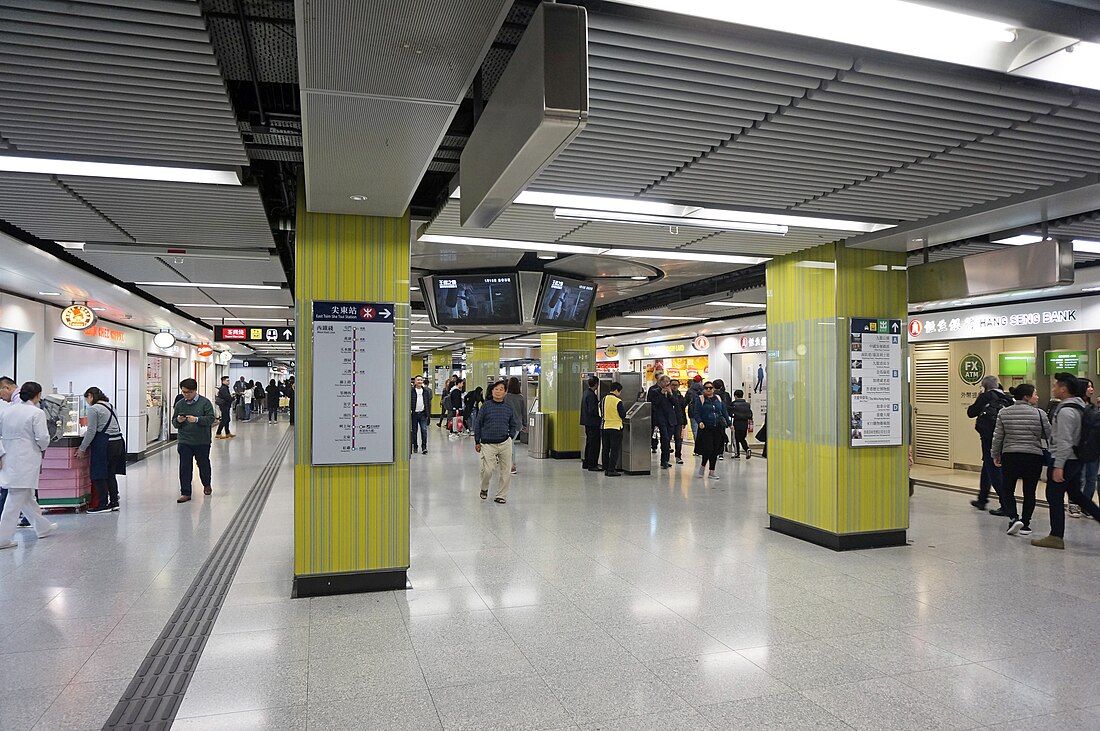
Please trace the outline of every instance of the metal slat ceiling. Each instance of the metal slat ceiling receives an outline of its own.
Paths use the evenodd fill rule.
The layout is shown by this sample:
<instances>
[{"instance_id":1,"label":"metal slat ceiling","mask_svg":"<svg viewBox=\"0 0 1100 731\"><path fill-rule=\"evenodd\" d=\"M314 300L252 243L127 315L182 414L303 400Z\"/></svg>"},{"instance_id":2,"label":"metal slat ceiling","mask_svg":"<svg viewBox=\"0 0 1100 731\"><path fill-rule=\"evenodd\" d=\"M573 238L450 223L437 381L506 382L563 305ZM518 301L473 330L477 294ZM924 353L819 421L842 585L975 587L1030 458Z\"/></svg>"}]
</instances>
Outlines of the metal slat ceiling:
<instances>
[{"instance_id":1,"label":"metal slat ceiling","mask_svg":"<svg viewBox=\"0 0 1100 731\"><path fill-rule=\"evenodd\" d=\"M274 245L267 219L257 189L249 187L216 186L197 184L64 176L63 181L81 197L123 228L139 241L196 245L255 247L270 248Z\"/></svg>"},{"instance_id":2,"label":"metal slat ceiling","mask_svg":"<svg viewBox=\"0 0 1100 731\"><path fill-rule=\"evenodd\" d=\"M459 222L460 205L458 199L450 199L426 229L426 233L437 235L464 236L543 242L552 242L560 240L583 223L576 221L558 220L553 217L553 209L549 207L517 205L510 206L489 228L483 229L462 227Z\"/></svg>"},{"instance_id":3,"label":"metal slat ceiling","mask_svg":"<svg viewBox=\"0 0 1100 731\"><path fill-rule=\"evenodd\" d=\"M34 3L0 0L0 82L4 101L19 101L0 105L0 133L18 152L213 165L247 165L247 160L198 4L187 0L150 0L124 8L108 2L39 0Z\"/></svg>"},{"instance_id":4,"label":"metal slat ceiling","mask_svg":"<svg viewBox=\"0 0 1100 731\"><path fill-rule=\"evenodd\" d=\"M730 208L745 207L905 222L956 211L1065 182L1100 170L1100 94L933 62L900 63L881 53L847 55L783 37L724 27L720 34L595 13L591 17L590 47L593 84L589 126L531 187L541 190L634 196ZM744 237L745 244L766 245L766 237ZM819 231L802 239L809 245L822 239ZM718 243L709 238L693 249Z\"/></svg>"},{"instance_id":5,"label":"metal slat ceiling","mask_svg":"<svg viewBox=\"0 0 1100 731\"><path fill-rule=\"evenodd\" d=\"M132 240L129 236L93 210L84 205L64 186L51 176L11 173L0 173L0 217L24 230L46 240Z\"/></svg>"}]
</instances>

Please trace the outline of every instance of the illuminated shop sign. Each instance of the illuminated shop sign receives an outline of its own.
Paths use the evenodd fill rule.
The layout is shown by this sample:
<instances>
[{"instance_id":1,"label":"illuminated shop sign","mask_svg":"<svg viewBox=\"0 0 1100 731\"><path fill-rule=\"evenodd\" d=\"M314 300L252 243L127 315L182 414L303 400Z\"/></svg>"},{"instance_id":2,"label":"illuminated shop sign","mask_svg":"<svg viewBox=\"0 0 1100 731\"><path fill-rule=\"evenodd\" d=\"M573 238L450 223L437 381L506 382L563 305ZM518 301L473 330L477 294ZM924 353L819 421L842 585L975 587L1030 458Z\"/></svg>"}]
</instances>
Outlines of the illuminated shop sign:
<instances>
[{"instance_id":1,"label":"illuminated shop sign","mask_svg":"<svg viewBox=\"0 0 1100 731\"><path fill-rule=\"evenodd\" d=\"M1100 299L1070 298L1044 303L996 306L986 308L915 315L910 318L908 328L910 340L914 342L944 340L1001 337L1083 331L1100 320Z\"/></svg>"}]
</instances>

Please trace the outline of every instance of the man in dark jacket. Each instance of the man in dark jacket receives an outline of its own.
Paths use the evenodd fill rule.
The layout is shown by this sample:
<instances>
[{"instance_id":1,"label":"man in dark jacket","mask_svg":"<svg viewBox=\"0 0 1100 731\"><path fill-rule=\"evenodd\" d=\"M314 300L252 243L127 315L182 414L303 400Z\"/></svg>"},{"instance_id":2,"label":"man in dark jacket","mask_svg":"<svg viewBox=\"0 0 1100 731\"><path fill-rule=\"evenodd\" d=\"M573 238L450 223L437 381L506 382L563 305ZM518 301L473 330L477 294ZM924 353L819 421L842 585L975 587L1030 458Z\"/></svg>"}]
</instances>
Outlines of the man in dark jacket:
<instances>
[{"instance_id":1,"label":"man in dark jacket","mask_svg":"<svg viewBox=\"0 0 1100 731\"><path fill-rule=\"evenodd\" d=\"M216 397L216 404L220 411L220 422L217 431L216 438L222 439L234 437L236 435L230 432L230 416L233 399L229 386L230 378L227 376L223 376Z\"/></svg>"},{"instance_id":2,"label":"man in dark jacket","mask_svg":"<svg viewBox=\"0 0 1100 731\"><path fill-rule=\"evenodd\" d=\"M692 380L688 387L686 395L688 420L693 433L693 441L697 439L698 424L696 420L692 418L694 406L703 394L703 379L701 375L696 375Z\"/></svg>"},{"instance_id":3,"label":"man in dark jacket","mask_svg":"<svg viewBox=\"0 0 1100 731\"><path fill-rule=\"evenodd\" d=\"M422 376L415 376L410 395L410 429L411 433L410 448L410 454L417 452L418 442L417 435L420 434L420 441L423 454L427 454L428 428L431 411L432 391L424 385L424 380Z\"/></svg>"},{"instance_id":4,"label":"man in dark jacket","mask_svg":"<svg viewBox=\"0 0 1100 731\"><path fill-rule=\"evenodd\" d=\"M982 379L980 392L974 403L969 406L967 412L968 418L975 418L975 429L980 435L982 454L982 469L980 474L979 497L970 503L977 509L985 509L991 489L1000 497L1002 489L1002 478L1001 469L995 465L991 454L992 442L998 414L1001 409L1012 404L1012 399L1001 390L997 377L991 375ZM1007 515L999 507L989 510L990 514L1001 516Z\"/></svg>"},{"instance_id":5,"label":"man in dark jacket","mask_svg":"<svg viewBox=\"0 0 1100 731\"><path fill-rule=\"evenodd\" d=\"M734 399L731 405L731 412L734 430L734 458L740 458L740 451L744 451L747 459L751 459L752 454L747 441L748 426L753 417L751 405L744 398L744 392L739 389L734 391Z\"/></svg>"},{"instance_id":6,"label":"man in dark jacket","mask_svg":"<svg viewBox=\"0 0 1100 731\"><path fill-rule=\"evenodd\" d=\"M181 398L177 399L173 408L173 418L177 431L177 450L180 458L179 475L181 495L176 502L183 503L191 501L193 473L197 463L204 494L208 495L212 494L210 454L211 444L210 430L215 418L214 410L209 400L197 393L197 381L189 378L180 382Z\"/></svg>"},{"instance_id":7,"label":"man in dark jacket","mask_svg":"<svg viewBox=\"0 0 1100 731\"><path fill-rule=\"evenodd\" d=\"M675 450L675 459L677 464L683 464L682 453L684 430L688 423L686 411L687 402L683 394L680 393L680 381L673 379L671 383L671 396L676 408L677 424L673 432L673 439Z\"/></svg>"},{"instance_id":8,"label":"man in dark jacket","mask_svg":"<svg viewBox=\"0 0 1100 731\"><path fill-rule=\"evenodd\" d=\"M582 460L582 468L589 471L600 471L599 460L601 444L601 420L599 410L599 399L598 395L599 381L598 376L590 375L587 381L587 386L582 397L580 412L580 424L585 428L585 447Z\"/></svg>"},{"instance_id":9,"label":"man in dark jacket","mask_svg":"<svg viewBox=\"0 0 1100 731\"><path fill-rule=\"evenodd\" d=\"M660 467L667 470L671 465L671 441L673 432L678 428L678 419L676 415L676 404L672 397L670 377L663 374L657 378L656 390L650 389L646 399L651 403L653 423L659 431L661 454Z\"/></svg>"}]
</instances>

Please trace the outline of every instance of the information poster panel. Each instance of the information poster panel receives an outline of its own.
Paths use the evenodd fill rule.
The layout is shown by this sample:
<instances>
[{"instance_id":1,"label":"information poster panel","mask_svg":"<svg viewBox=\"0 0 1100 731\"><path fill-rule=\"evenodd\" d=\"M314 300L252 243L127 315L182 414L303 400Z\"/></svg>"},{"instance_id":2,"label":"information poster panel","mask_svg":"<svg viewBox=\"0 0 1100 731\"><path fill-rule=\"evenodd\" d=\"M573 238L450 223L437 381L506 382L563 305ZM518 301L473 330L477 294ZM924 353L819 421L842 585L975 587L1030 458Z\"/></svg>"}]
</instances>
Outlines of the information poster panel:
<instances>
[{"instance_id":1,"label":"information poster panel","mask_svg":"<svg viewBox=\"0 0 1100 731\"><path fill-rule=\"evenodd\" d=\"M312 448L312 465L394 463L394 410L395 344L394 305L390 303L315 301L313 305Z\"/></svg>"},{"instance_id":2,"label":"information poster panel","mask_svg":"<svg viewBox=\"0 0 1100 731\"><path fill-rule=\"evenodd\" d=\"M850 368L850 443L852 447L881 446L900 446L902 442L902 320L852 317L849 344Z\"/></svg>"}]
</instances>

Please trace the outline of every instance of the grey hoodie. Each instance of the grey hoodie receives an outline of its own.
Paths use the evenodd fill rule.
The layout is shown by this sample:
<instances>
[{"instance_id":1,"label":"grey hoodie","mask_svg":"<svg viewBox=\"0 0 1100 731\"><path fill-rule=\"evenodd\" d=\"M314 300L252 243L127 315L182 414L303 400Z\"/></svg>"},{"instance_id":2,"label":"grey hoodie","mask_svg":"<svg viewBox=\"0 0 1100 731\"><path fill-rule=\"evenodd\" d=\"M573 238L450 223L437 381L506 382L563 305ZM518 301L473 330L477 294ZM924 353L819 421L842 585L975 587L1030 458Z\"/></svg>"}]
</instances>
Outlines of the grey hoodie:
<instances>
[{"instance_id":1,"label":"grey hoodie","mask_svg":"<svg viewBox=\"0 0 1100 731\"><path fill-rule=\"evenodd\" d=\"M1080 397L1071 397L1062 401L1054 413L1051 444L1055 468L1064 468L1067 461L1076 459L1075 448L1079 440L1082 422L1082 413L1086 405ZM1077 408L1066 408L1074 404Z\"/></svg>"}]
</instances>

